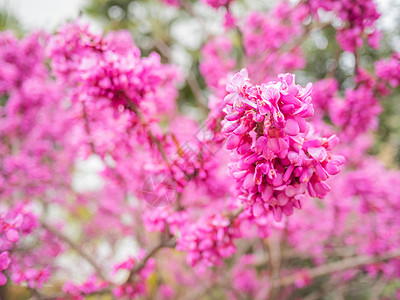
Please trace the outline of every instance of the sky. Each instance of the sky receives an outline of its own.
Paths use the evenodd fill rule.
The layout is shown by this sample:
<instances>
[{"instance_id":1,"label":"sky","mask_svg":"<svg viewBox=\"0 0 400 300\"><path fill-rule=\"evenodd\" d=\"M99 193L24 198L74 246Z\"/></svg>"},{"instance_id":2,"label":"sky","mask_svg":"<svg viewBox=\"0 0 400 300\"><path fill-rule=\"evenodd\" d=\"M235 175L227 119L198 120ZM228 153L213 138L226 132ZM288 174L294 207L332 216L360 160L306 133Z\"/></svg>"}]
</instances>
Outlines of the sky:
<instances>
[{"instance_id":1,"label":"sky","mask_svg":"<svg viewBox=\"0 0 400 300\"><path fill-rule=\"evenodd\" d=\"M42 29L51 32L66 20L70 19L74 19L79 16L79 11L87 2L87 0L0 0L0 8L4 8L14 13L25 29Z\"/></svg>"},{"instance_id":2,"label":"sky","mask_svg":"<svg viewBox=\"0 0 400 300\"><path fill-rule=\"evenodd\" d=\"M79 9L83 7L89 0L0 0L0 8L5 7L15 14L24 26L25 28L34 29L43 29L47 31L53 31L55 28L66 20L71 19L75 19L79 14ZM396 16L395 14L400 5L400 0L374 0L378 3L380 10L385 12L385 17L382 21L383 27L389 27L393 24L393 20ZM396 10L391 9L392 5L398 6Z\"/></svg>"}]
</instances>

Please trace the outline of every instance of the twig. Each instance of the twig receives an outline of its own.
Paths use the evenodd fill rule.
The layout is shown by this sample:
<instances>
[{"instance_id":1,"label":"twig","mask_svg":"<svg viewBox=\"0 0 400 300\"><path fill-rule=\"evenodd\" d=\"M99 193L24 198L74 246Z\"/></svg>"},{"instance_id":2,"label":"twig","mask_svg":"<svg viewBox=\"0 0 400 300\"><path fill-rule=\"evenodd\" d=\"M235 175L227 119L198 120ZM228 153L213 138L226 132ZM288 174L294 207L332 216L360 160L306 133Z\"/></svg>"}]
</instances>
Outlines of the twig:
<instances>
[{"instance_id":1,"label":"twig","mask_svg":"<svg viewBox=\"0 0 400 300\"><path fill-rule=\"evenodd\" d=\"M151 140L156 146L165 162L166 162L167 166L170 167L170 163L168 158L163 147L158 139L154 136L142 114L135 104L127 97L125 95L125 98L129 108L130 109L134 112L139 119L142 125L142 126L147 127L147 129L149 136Z\"/></svg>"},{"instance_id":2,"label":"twig","mask_svg":"<svg viewBox=\"0 0 400 300\"><path fill-rule=\"evenodd\" d=\"M207 102L204 96L203 95L202 91L196 77L190 69L187 77L187 81L188 85L192 91L194 97L200 108L207 112L208 108L206 104ZM156 49L171 63L172 59L169 46L161 39L155 38L153 44Z\"/></svg>"},{"instance_id":3,"label":"twig","mask_svg":"<svg viewBox=\"0 0 400 300\"><path fill-rule=\"evenodd\" d=\"M201 16L196 13L192 6L190 2L186 0L180 0L181 8L194 18L198 20L201 23L202 27L208 36L210 36L212 35L209 30L208 27L207 20L206 20Z\"/></svg>"},{"instance_id":4,"label":"twig","mask_svg":"<svg viewBox=\"0 0 400 300\"><path fill-rule=\"evenodd\" d=\"M202 91L198 82L194 74L189 69L189 72L187 78L187 82L195 98L197 103L199 104L200 108L204 110L204 111L208 111L209 110L205 103L207 103L207 102L203 95Z\"/></svg>"},{"instance_id":5,"label":"twig","mask_svg":"<svg viewBox=\"0 0 400 300\"><path fill-rule=\"evenodd\" d=\"M90 255L83 251L83 249L79 246L67 236L60 231L59 231L48 224L43 220L40 220L41 226L49 231L57 237L64 241L68 246L74 250L92 266L101 279L108 281L102 270L98 264L94 261Z\"/></svg>"},{"instance_id":6,"label":"twig","mask_svg":"<svg viewBox=\"0 0 400 300\"><path fill-rule=\"evenodd\" d=\"M91 131L87 114L86 106L84 102L82 102L82 107L83 117L85 128L86 133L89 140L89 144L93 153L96 154L97 154L95 146L92 138Z\"/></svg>"},{"instance_id":7,"label":"twig","mask_svg":"<svg viewBox=\"0 0 400 300\"><path fill-rule=\"evenodd\" d=\"M396 249L398 250L381 255L370 257L372 256L362 255L350 258L343 259L343 260L320 266L314 268L307 271L307 275L311 278L313 278L349 269L367 265L369 264L381 262L390 259L400 257L400 249ZM293 284L299 277L299 274L293 274L279 279L272 284L276 287L285 286Z\"/></svg>"},{"instance_id":8,"label":"twig","mask_svg":"<svg viewBox=\"0 0 400 300\"><path fill-rule=\"evenodd\" d=\"M147 253L147 254L131 271L127 280L126 279L126 283L128 283L132 281L134 277L134 275L141 271L145 266L148 260L152 257L160 250L164 248L174 248L176 245L176 241L174 238L170 238L170 239L166 241L162 238L159 243Z\"/></svg>"}]
</instances>

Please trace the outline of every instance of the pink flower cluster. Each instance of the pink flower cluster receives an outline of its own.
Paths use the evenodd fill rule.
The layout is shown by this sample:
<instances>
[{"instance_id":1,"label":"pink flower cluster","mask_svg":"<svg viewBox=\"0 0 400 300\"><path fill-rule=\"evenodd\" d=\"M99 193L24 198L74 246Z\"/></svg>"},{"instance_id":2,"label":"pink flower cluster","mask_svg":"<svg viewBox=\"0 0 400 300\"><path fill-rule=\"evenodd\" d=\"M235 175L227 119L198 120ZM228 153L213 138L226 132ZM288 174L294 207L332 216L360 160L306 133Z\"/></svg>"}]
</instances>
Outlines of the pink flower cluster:
<instances>
[{"instance_id":1,"label":"pink flower cluster","mask_svg":"<svg viewBox=\"0 0 400 300\"><path fill-rule=\"evenodd\" d=\"M236 249L233 243L234 238L236 238L240 236L239 230L230 219L219 214L214 214L195 224L183 232L182 236L178 241L177 249L181 251L187 251L186 260L192 266L197 265L200 271L204 271L206 267L214 266L215 265L220 266L222 263L222 259L232 256L235 252Z\"/></svg>"},{"instance_id":2,"label":"pink flower cluster","mask_svg":"<svg viewBox=\"0 0 400 300\"><path fill-rule=\"evenodd\" d=\"M331 12L335 12L338 18L342 21L343 25L339 29L337 33L337 39L344 50L352 52L363 46L363 37L366 37L370 46L374 48L378 48L381 37L381 33L376 28L376 22L380 15L377 11L376 5L373 0L345 0L341 1L331 0L310 0L312 1L307 1L305 5L309 7L312 13L319 17L318 15L319 9Z\"/></svg>"},{"instance_id":3,"label":"pink flower cluster","mask_svg":"<svg viewBox=\"0 0 400 300\"><path fill-rule=\"evenodd\" d=\"M327 78L329 79L324 79L317 82L313 85L313 90L311 96L313 100L313 105L316 114L323 116L324 114L328 114L332 103L335 96L338 90L338 84L337 80L332 78Z\"/></svg>"},{"instance_id":4,"label":"pink flower cluster","mask_svg":"<svg viewBox=\"0 0 400 300\"><path fill-rule=\"evenodd\" d=\"M291 215L294 207L301 208L307 192L310 196L324 198L330 188L325 182L330 175L337 174L344 159L340 156L333 155L329 152L338 144L338 138L334 135L328 138L315 137L306 119L313 115L313 109L310 96L312 88L311 83L305 88L295 84L293 74L280 75L279 80L260 85L254 85L248 77L246 69L234 76L231 83L227 85L228 95L224 98L227 105L225 109L226 115L222 130L228 137L226 144L227 150L233 150L231 172L237 183L240 199L253 216L259 217L272 212L276 220L281 220L282 214Z\"/></svg>"},{"instance_id":5,"label":"pink flower cluster","mask_svg":"<svg viewBox=\"0 0 400 300\"><path fill-rule=\"evenodd\" d=\"M153 258L150 258L146 263L144 267L140 269L140 271L136 273L134 277L130 278L130 275L127 282L113 289L113 293L117 298L121 298L126 297L130 299L133 299L137 297L146 293L146 281L154 270L155 266L155 262ZM130 258L114 266L114 272L118 272L120 270L126 270L130 271L143 259L145 255L145 251L141 251L136 258Z\"/></svg>"},{"instance_id":6,"label":"pink flower cluster","mask_svg":"<svg viewBox=\"0 0 400 300\"><path fill-rule=\"evenodd\" d=\"M81 284L76 284L71 281L66 281L62 288L62 289L64 293L71 297L75 300L83 300L87 297L85 296L88 295L98 292L107 287L108 283L98 279L97 276L91 275L85 282Z\"/></svg>"},{"instance_id":7,"label":"pink flower cluster","mask_svg":"<svg viewBox=\"0 0 400 300\"><path fill-rule=\"evenodd\" d=\"M334 124L342 128L341 138L348 140L350 140L359 135L369 130L377 129L378 121L377 117L380 113L382 109L372 89L363 85L354 90L352 89L347 90L344 99L342 100L337 99L331 107L330 115Z\"/></svg>"},{"instance_id":8,"label":"pink flower cluster","mask_svg":"<svg viewBox=\"0 0 400 300\"><path fill-rule=\"evenodd\" d=\"M253 80L258 83L273 79L277 74L286 72L305 67L305 62L300 47L293 43L297 36L301 35L303 28L301 24L306 15L300 10L293 9L288 2L281 2L273 10L267 13L253 12L249 14L245 20L245 24L240 28L243 32L243 40L246 58L246 67ZM281 51L287 47L289 51Z\"/></svg>"},{"instance_id":9,"label":"pink flower cluster","mask_svg":"<svg viewBox=\"0 0 400 300\"><path fill-rule=\"evenodd\" d=\"M288 241L296 249L298 254L305 253L311 256L316 264L322 264L334 252L344 247L351 253L373 256L382 253L386 253L399 248L399 239L393 239L399 226L399 219L389 211L397 211L400 204L398 200L400 195L399 182L399 170L388 171L374 158L365 156L362 164L338 177L334 177L331 184L335 187L328 196L323 206L316 202L306 206L303 211L290 218L288 229ZM372 277L376 277L378 272L382 272L386 278L398 278L399 274L396 268L400 262L395 258L385 262L375 263L367 266L366 271ZM313 221L323 214L325 220L316 227ZM308 215L306 219L302 214Z\"/></svg>"},{"instance_id":10,"label":"pink flower cluster","mask_svg":"<svg viewBox=\"0 0 400 300\"><path fill-rule=\"evenodd\" d=\"M26 236L33 232L38 226L37 217L29 211L21 203L13 208L8 208L4 211L4 206L0 216L0 270L3 272L9 268L11 260L10 258L9 251L12 251L23 236ZM0 286L6 284L6 277L0 272ZM31 273L35 271L32 269Z\"/></svg>"},{"instance_id":11,"label":"pink flower cluster","mask_svg":"<svg viewBox=\"0 0 400 300\"><path fill-rule=\"evenodd\" d=\"M159 232L163 232L167 227L173 235L187 222L188 215L186 211L174 211L171 206L163 206L165 207L160 207L150 210L146 210L143 215L143 222L147 230L151 232L157 231Z\"/></svg>"},{"instance_id":12,"label":"pink flower cluster","mask_svg":"<svg viewBox=\"0 0 400 300\"><path fill-rule=\"evenodd\" d=\"M232 71L235 66L235 60L228 55L233 51L233 46L231 40L224 36L220 36L209 41L203 46L202 51L203 59L199 66L201 74L203 75L206 81L207 86L211 88L217 89L221 85L221 81Z\"/></svg>"},{"instance_id":13,"label":"pink flower cluster","mask_svg":"<svg viewBox=\"0 0 400 300\"><path fill-rule=\"evenodd\" d=\"M400 84L400 53L396 53L392 55L390 59L386 60L382 60L378 61L375 65L377 77L381 80L383 80L389 83L391 87L395 88L399 86Z\"/></svg>"},{"instance_id":14,"label":"pink flower cluster","mask_svg":"<svg viewBox=\"0 0 400 300\"><path fill-rule=\"evenodd\" d=\"M101 35L92 33L87 26L76 23L66 25L60 29L58 34L49 39L48 54L52 61L52 68L61 79L67 80L71 86L79 83L79 87L75 91L74 99L81 101L94 101L98 98L107 98L117 107L121 104L126 107L127 99L136 105L140 105L147 112L153 114L171 109L171 104L177 95L174 84L180 76L176 69L168 65L161 65L159 54L153 53L148 57L140 58L140 50L134 44L130 34L125 31L109 33L104 39Z\"/></svg>"}]
</instances>

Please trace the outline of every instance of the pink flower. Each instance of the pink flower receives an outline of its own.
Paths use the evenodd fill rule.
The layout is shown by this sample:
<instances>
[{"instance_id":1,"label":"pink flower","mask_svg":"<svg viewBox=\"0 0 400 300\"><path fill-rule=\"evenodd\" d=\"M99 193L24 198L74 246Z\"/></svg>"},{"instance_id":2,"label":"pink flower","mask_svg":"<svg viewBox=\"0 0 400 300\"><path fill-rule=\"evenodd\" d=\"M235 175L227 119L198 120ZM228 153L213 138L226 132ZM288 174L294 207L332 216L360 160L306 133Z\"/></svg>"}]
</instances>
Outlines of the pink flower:
<instances>
[{"instance_id":1,"label":"pink flower","mask_svg":"<svg viewBox=\"0 0 400 300\"><path fill-rule=\"evenodd\" d=\"M292 215L294 207L301 208L307 190L310 196L324 198L330 189L325 182L330 175L337 174L344 161L343 157L331 155L329 151L337 144L337 137L323 138L313 136L306 119L312 116L314 111L311 102L311 83L304 88L294 83L294 75L290 74L279 75L279 81L273 81L260 86L252 84L245 70L233 76L232 82L226 87L229 93L225 98L226 106L225 110L227 114L223 123L222 132L228 136L225 148L232 150L232 162L230 166L232 176L236 180L241 200L252 216L258 218L271 212L278 222L284 215Z\"/></svg>"}]
</instances>

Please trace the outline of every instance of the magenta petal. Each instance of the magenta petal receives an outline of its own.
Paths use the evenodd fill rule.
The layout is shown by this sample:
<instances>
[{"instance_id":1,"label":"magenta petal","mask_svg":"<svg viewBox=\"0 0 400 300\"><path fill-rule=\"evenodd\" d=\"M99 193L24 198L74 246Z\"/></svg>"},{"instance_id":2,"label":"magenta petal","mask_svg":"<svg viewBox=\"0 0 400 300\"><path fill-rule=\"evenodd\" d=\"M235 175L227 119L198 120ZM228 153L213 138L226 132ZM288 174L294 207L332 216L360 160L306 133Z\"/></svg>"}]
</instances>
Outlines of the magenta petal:
<instances>
[{"instance_id":1,"label":"magenta petal","mask_svg":"<svg viewBox=\"0 0 400 300\"><path fill-rule=\"evenodd\" d=\"M307 151L316 161L320 162L324 161L327 157L327 152L325 148L323 147L309 147L307 150Z\"/></svg>"},{"instance_id":2,"label":"magenta petal","mask_svg":"<svg viewBox=\"0 0 400 300\"><path fill-rule=\"evenodd\" d=\"M295 200L293 203L294 207L296 207L298 209L302 209L302 207L301 200Z\"/></svg>"},{"instance_id":3,"label":"magenta petal","mask_svg":"<svg viewBox=\"0 0 400 300\"><path fill-rule=\"evenodd\" d=\"M248 164L252 164L258 160L258 155L257 153L253 153L252 155L247 156L244 160L245 163Z\"/></svg>"},{"instance_id":4,"label":"magenta petal","mask_svg":"<svg viewBox=\"0 0 400 300\"><path fill-rule=\"evenodd\" d=\"M289 148L289 144L288 143L285 139L281 138L279 138L278 141L279 145L279 149L282 150L287 150Z\"/></svg>"},{"instance_id":5,"label":"magenta petal","mask_svg":"<svg viewBox=\"0 0 400 300\"><path fill-rule=\"evenodd\" d=\"M278 139L274 138L269 138L271 139L268 139L267 145L270 150L275 153L278 153L280 151Z\"/></svg>"},{"instance_id":6,"label":"magenta petal","mask_svg":"<svg viewBox=\"0 0 400 300\"><path fill-rule=\"evenodd\" d=\"M258 185L260 185L262 182L262 176L263 174L261 169L259 165L257 165L257 167L255 169L254 178L254 182Z\"/></svg>"},{"instance_id":7,"label":"magenta petal","mask_svg":"<svg viewBox=\"0 0 400 300\"><path fill-rule=\"evenodd\" d=\"M319 164L318 163L315 167L316 172L320 179L323 181L328 179L328 174L323 167Z\"/></svg>"},{"instance_id":8,"label":"magenta petal","mask_svg":"<svg viewBox=\"0 0 400 300\"><path fill-rule=\"evenodd\" d=\"M335 175L339 173L340 171L340 167L338 163L334 161L331 161L326 164L325 169L330 175Z\"/></svg>"},{"instance_id":9,"label":"magenta petal","mask_svg":"<svg viewBox=\"0 0 400 300\"><path fill-rule=\"evenodd\" d=\"M274 219L279 222L280 221L282 220L282 212L281 207L277 206L275 206L274 205L273 210Z\"/></svg>"},{"instance_id":10,"label":"magenta petal","mask_svg":"<svg viewBox=\"0 0 400 300\"><path fill-rule=\"evenodd\" d=\"M234 130L234 134L241 135L242 135L248 131L249 129L249 127L243 123L241 124Z\"/></svg>"},{"instance_id":11,"label":"magenta petal","mask_svg":"<svg viewBox=\"0 0 400 300\"><path fill-rule=\"evenodd\" d=\"M259 217L264 214L265 211L263 206L259 203L257 202L253 205L252 209L254 217Z\"/></svg>"},{"instance_id":12,"label":"magenta petal","mask_svg":"<svg viewBox=\"0 0 400 300\"><path fill-rule=\"evenodd\" d=\"M284 193L280 193L277 197L278 203L281 206L287 205L285 204L289 201L289 197Z\"/></svg>"},{"instance_id":13,"label":"magenta petal","mask_svg":"<svg viewBox=\"0 0 400 300\"><path fill-rule=\"evenodd\" d=\"M237 152L242 155L243 155L247 154L250 149L251 146L250 143L246 142L242 144L237 148Z\"/></svg>"},{"instance_id":14,"label":"magenta petal","mask_svg":"<svg viewBox=\"0 0 400 300\"><path fill-rule=\"evenodd\" d=\"M293 136L297 135L300 131L300 128L298 123L293 119L289 119L286 121L286 125L284 129L285 133L289 135Z\"/></svg>"},{"instance_id":15,"label":"magenta petal","mask_svg":"<svg viewBox=\"0 0 400 300\"><path fill-rule=\"evenodd\" d=\"M229 121L235 121L239 119L240 119L241 115L239 112L232 112L234 113L229 113L231 114L226 115L225 119Z\"/></svg>"},{"instance_id":16,"label":"magenta petal","mask_svg":"<svg viewBox=\"0 0 400 300\"><path fill-rule=\"evenodd\" d=\"M240 124L240 122L238 121L235 121L231 122L226 122L222 128L221 131L223 133L229 133L235 130Z\"/></svg>"},{"instance_id":17,"label":"magenta petal","mask_svg":"<svg viewBox=\"0 0 400 300\"><path fill-rule=\"evenodd\" d=\"M11 229L6 232L6 237L9 241L14 243L18 241L19 240L19 236L18 231L14 229Z\"/></svg>"},{"instance_id":18,"label":"magenta petal","mask_svg":"<svg viewBox=\"0 0 400 300\"><path fill-rule=\"evenodd\" d=\"M231 81L233 86L236 87L242 87L244 84L244 80L243 76L239 73L236 73L233 77Z\"/></svg>"},{"instance_id":19,"label":"magenta petal","mask_svg":"<svg viewBox=\"0 0 400 300\"><path fill-rule=\"evenodd\" d=\"M270 185L266 185L264 189L261 194L262 195L262 199L265 201L269 201L273 195L273 193L274 191L272 186Z\"/></svg>"},{"instance_id":20,"label":"magenta petal","mask_svg":"<svg viewBox=\"0 0 400 300\"><path fill-rule=\"evenodd\" d=\"M263 136L262 136L258 138L255 144L254 150L255 152L260 154L263 150L265 146L267 143L267 138Z\"/></svg>"},{"instance_id":21,"label":"magenta petal","mask_svg":"<svg viewBox=\"0 0 400 300\"><path fill-rule=\"evenodd\" d=\"M242 186L246 189L250 189L254 187L255 185L254 178L253 180L253 176L250 172L245 178L245 179Z\"/></svg>"},{"instance_id":22,"label":"magenta petal","mask_svg":"<svg viewBox=\"0 0 400 300\"><path fill-rule=\"evenodd\" d=\"M248 170L251 166L251 164L246 163L242 158L237 164L237 168L240 170Z\"/></svg>"},{"instance_id":23,"label":"magenta petal","mask_svg":"<svg viewBox=\"0 0 400 300\"><path fill-rule=\"evenodd\" d=\"M242 139L242 137L234 134L231 134L228 138L226 142L226 149L231 150L235 149L240 143Z\"/></svg>"},{"instance_id":24,"label":"magenta petal","mask_svg":"<svg viewBox=\"0 0 400 300\"><path fill-rule=\"evenodd\" d=\"M238 96L238 94L236 93L230 93L232 94L228 94L224 99L224 101L226 104L233 105L233 104L235 100Z\"/></svg>"},{"instance_id":25,"label":"magenta petal","mask_svg":"<svg viewBox=\"0 0 400 300\"><path fill-rule=\"evenodd\" d=\"M290 94L285 94L287 95L283 95L281 101L286 104L292 104L296 107L300 107L302 104L302 102L292 95Z\"/></svg>"},{"instance_id":26,"label":"magenta petal","mask_svg":"<svg viewBox=\"0 0 400 300\"><path fill-rule=\"evenodd\" d=\"M303 132L307 132L308 128L308 126L307 121L303 118L297 118L299 117L295 118L297 123L298 123L300 131L300 132L305 133Z\"/></svg>"},{"instance_id":27,"label":"magenta petal","mask_svg":"<svg viewBox=\"0 0 400 300\"><path fill-rule=\"evenodd\" d=\"M328 144L327 149L330 150L331 150L337 146L339 142L339 139L335 134L331 136L327 139L327 146Z\"/></svg>"},{"instance_id":28,"label":"magenta petal","mask_svg":"<svg viewBox=\"0 0 400 300\"><path fill-rule=\"evenodd\" d=\"M293 213L293 204L290 200L286 205L282 207L283 213L288 216L291 216Z\"/></svg>"},{"instance_id":29,"label":"magenta petal","mask_svg":"<svg viewBox=\"0 0 400 300\"><path fill-rule=\"evenodd\" d=\"M236 179L240 179L244 177L247 173L247 171L240 171L232 173L232 176Z\"/></svg>"},{"instance_id":30,"label":"magenta petal","mask_svg":"<svg viewBox=\"0 0 400 300\"><path fill-rule=\"evenodd\" d=\"M263 86L262 89L262 98L263 98L270 102L275 103L279 100L280 96L280 95L279 91L275 88L270 86L270 87Z\"/></svg>"},{"instance_id":31,"label":"magenta petal","mask_svg":"<svg viewBox=\"0 0 400 300\"><path fill-rule=\"evenodd\" d=\"M286 189L285 192L288 197L293 197L297 192L296 188L293 186L289 185Z\"/></svg>"},{"instance_id":32,"label":"magenta petal","mask_svg":"<svg viewBox=\"0 0 400 300\"><path fill-rule=\"evenodd\" d=\"M267 103L263 101L264 102L260 102L259 101L258 110L261 115L265 115L269 113L271 109L269 105L267 105Z\"/></svg>"},{"instance_id":33,"label":"magenta petal","mask_svg":"<svg viewBox=\"0 0 400 300\"><path fill-rule=\"evenodd\" d=\"M284 182L288 181L294 169L294 165L290 165L286 170L284 174L283 179Z\"/></svg>"}]
</instances>

